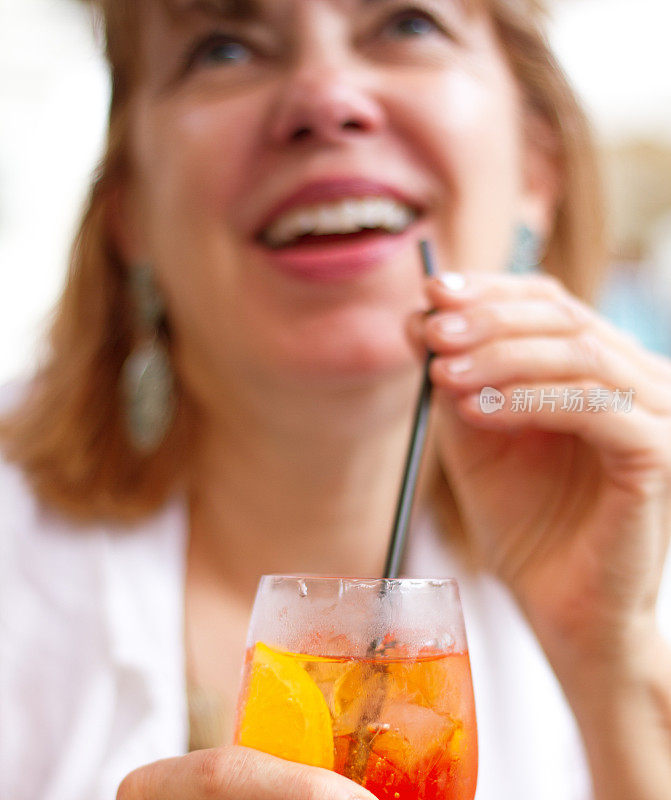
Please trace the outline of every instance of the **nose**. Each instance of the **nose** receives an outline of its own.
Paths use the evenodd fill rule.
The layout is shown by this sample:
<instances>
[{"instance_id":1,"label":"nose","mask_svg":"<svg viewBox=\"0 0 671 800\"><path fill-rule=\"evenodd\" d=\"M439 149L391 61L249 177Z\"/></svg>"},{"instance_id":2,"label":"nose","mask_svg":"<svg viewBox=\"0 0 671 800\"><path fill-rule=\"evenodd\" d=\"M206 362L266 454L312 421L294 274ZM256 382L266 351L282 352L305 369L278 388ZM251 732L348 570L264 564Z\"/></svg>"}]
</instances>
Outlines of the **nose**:
<instances>
[{"instance_id":1,"label":"nose","mask_svg":"<svg viewBox=\"0 0 671 800\"><path fill-rule=\"evenodd\" d=\"M359 135L374 132L384 124L384 113L379 103L363 85L353 72L337 65L325 65L320 68L304 63L289 76L274 111L270 128L274 142L281 144L311 140L324 143L338 143Z\"/></svg>"}]
</instances>

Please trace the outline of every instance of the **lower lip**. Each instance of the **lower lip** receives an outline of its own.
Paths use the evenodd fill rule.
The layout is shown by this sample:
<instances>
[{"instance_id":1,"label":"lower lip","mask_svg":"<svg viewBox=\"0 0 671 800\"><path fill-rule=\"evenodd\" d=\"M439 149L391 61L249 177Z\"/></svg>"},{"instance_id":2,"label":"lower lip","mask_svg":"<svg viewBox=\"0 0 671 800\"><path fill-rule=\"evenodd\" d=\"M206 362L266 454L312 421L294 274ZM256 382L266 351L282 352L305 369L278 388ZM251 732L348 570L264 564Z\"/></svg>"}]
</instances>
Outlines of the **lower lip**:
<instances>
[{"instance_id":1,"label":"lower lip","mask_svg":"<svg viewBox=\"0 0 671 800\"><path fill-rule=\"evenodd\" d=\"M362 276L375 270L406 246L414 228L414 224L399 234L372 232L349 242L345 240L322 244L318 242L275 250L261 245L256 246L262 251L265 261L273 268L292 277L306 281L324 283L346 281Z\"/></svg>"}]
</instances>

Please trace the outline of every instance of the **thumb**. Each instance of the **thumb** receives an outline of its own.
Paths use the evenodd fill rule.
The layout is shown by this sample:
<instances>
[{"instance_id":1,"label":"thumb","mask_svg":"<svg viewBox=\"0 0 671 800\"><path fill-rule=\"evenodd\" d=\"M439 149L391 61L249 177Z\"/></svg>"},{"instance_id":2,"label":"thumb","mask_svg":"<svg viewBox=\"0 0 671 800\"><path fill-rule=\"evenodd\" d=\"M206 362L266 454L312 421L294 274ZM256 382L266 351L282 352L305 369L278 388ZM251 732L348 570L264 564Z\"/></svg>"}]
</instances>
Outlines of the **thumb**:
<instances>
[{"instance_id":1,"label":"thumb","mask_svg":"<svg viewBox=\"0 0 671 800\"><path fill-rule=\"evenodd\" d=\"M231 746L193 752L184 757L163 760L134 771L121 783L116 800L376 800L372 794L346 778L328 770L290 762L245 747Z\"/></svg>"}]
</instances>

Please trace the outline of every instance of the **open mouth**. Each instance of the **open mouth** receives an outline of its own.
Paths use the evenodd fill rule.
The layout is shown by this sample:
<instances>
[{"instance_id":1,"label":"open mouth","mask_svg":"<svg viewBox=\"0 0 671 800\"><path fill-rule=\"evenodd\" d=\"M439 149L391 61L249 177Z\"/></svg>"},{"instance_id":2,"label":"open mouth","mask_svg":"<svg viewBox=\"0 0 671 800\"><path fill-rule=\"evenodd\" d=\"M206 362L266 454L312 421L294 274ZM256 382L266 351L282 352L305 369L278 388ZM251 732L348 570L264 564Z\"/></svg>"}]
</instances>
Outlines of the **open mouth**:
<instances>
[{"instance_id":1,"label":"open mouth","mask_svg":"<svg viewBox=\"0 0 671 800\"><path fill-rule=\"evenodd\" d=\"M262 231L257 239L272 249L346 243L365 240L381 234L401 234L409 228L419 215L418 210L391 197L368 197L345 198L334 201L297 207L281 215Z\"/></svg>"}]
</instances>

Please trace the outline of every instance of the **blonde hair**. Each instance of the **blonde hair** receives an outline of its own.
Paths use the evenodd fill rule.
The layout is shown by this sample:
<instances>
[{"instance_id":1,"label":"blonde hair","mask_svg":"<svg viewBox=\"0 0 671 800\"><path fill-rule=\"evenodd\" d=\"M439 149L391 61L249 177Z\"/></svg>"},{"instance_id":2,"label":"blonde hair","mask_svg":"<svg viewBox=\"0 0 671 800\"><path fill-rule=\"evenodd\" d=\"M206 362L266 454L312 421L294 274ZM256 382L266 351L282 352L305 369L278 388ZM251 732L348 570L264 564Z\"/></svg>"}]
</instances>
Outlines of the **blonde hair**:
<instances>
[{"instance_id":1,"label":"blonde hair","mask_svg":"<svg viewBox=\"0 0 671 800\"><path fill-rule=\"evenodd\" d=\"M175 424L158 451L144 458L136 453L127 440L118 388L120 369L134 342L133 319L125 283L126 271L110 234L109 207L116 186L128 175L127 148L129 101L138 78L139 12L141 0L97 0L105 23L107 54L112 74L112 94L106 150L95 176L72 250L66 286L56 309L50 331L48 357L37 373L25 402L0 424L0 434L7 457L22 467L39 499L77 520L110 519L130 521L154 511L180 484L193 410L180 389ZM547 244L545 268L581 297L590 296L604 258L602 206L595 153L587 122L542 33L542 7L538 0L479 0L489 12L512 70L524 92L525 103L545 120L552 131L563 180L554 229Z\"/></svg>"}]
</instances>

